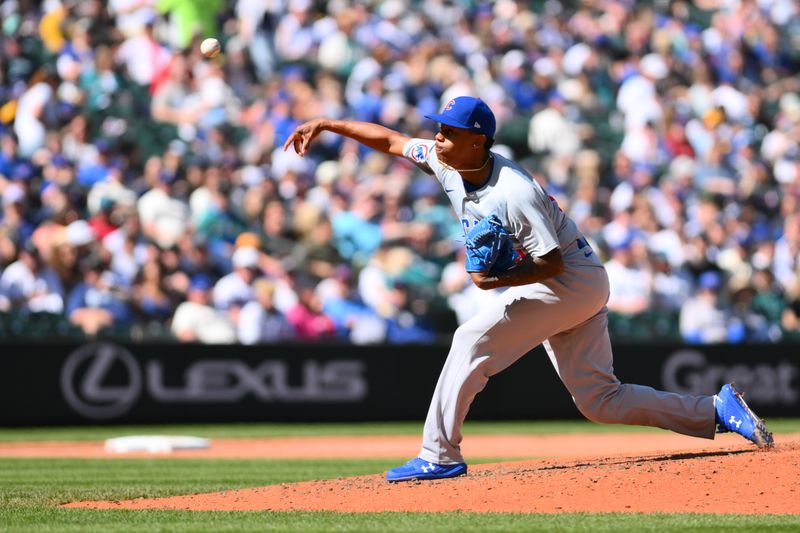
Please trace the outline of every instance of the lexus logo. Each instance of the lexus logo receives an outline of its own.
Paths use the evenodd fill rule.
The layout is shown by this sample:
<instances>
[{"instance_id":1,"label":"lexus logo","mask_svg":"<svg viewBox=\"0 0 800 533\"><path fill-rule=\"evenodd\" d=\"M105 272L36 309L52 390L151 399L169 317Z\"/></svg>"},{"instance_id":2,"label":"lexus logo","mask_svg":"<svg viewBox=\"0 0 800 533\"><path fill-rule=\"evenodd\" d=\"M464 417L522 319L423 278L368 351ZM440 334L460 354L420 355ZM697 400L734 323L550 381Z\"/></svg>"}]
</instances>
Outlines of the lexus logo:
<instances>
[{"instance_id":1,"label":"lexus logo","mask_svg":"<svg viewBox=\"0 0 800 533\"><path fill-rule=\"evenodd\" d=\"M66 401L75 411L87 418L101 420L117 417L127 412L137 401L142 390L142 372L133 356L121 346L105 343L94 343L82 347L70 354L62 368L61 377L61 388ZM110 384L112 372L115 378L122 377Z\"/></svg>"},{"instance_id":2,"label":"lexus logo","mask_svg":"<svg viewBox=\"0 0 800 533\"><path fill-rule=\"evenodd\" d=\"M173 367L172 379L168 380L164 364L157 359L137 360L123 347L107 343L95 343L77 349L67 357L61 371L61 388L67 403L79 414L89 419L106 420L119 417L129 412L143 396L160 405L231 404L244 401L299 403L349 403L362 401L367 396L368 384L365 375L365 364L359 360L299 361L299 366L293 377L289 361L275 360L262 360L253 365L235 358L218 359L194 359L187 363L176 362Z\"/></svg>"}]
</instances>

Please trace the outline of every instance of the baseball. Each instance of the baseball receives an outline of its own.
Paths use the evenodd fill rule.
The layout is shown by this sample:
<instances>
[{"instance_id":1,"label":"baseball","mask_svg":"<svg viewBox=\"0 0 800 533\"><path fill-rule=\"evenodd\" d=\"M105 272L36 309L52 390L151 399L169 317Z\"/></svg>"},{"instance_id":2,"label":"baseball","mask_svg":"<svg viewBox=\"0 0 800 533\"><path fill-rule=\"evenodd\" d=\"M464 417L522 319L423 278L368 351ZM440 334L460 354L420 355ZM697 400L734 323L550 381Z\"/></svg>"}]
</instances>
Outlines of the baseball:
<instances>
[{"instance_id":1,"label":"baseball","mask_svg":"<svg viewBox=\"0 0 800 533\"><path fill-rule=\"evenodd\" d=\"M205 57L210 58L216 57L220 53L221 49L220 43L217 39L213 38L207 38L201 42L200 48L201 52Z\"/></svg>"}]
</instances>

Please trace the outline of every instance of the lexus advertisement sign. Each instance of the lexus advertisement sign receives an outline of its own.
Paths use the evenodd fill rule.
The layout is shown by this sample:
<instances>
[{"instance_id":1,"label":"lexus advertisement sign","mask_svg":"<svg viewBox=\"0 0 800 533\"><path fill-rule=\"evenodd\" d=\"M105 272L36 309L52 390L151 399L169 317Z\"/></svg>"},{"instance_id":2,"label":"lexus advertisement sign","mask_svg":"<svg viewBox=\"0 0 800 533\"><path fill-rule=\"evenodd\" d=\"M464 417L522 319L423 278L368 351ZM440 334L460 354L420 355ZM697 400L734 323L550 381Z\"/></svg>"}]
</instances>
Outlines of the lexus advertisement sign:
<instances>
[{"instance_id":1,"label":"lexus advertisement sign","mask_svg":"<svg viewBox=\"0 0 800 533\"><path fill-rule=\"evenodd\" d=\"M422 421L449 346L412 346L283 345L277 346L127 345L99 342L76 346L40 345L5 345L0 360L0 398L5 408L0 411L0 425L49 425L202 422L412 420ZM796 346L623 346L615 349L615 372L623 382L637 383L675 392L696 395L714 395L723 383L734 382L754 409L764 416L800 416L800 359ZM492 379L471 408L470 419L543 419L580 417L541 346Z\"/></svg>"}]
</instances>

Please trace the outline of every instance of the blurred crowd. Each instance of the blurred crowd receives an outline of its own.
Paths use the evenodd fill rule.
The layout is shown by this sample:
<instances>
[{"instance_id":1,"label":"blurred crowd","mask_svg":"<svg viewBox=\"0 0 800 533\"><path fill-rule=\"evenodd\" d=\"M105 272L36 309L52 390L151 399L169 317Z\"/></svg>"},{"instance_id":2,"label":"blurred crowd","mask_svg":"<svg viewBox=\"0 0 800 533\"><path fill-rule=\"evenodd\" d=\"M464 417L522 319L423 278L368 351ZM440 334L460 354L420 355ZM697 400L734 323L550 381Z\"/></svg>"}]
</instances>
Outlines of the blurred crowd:
<instances>
[{"instance_id":1,"label":"blurred crowd","mask_svg":"<svg viewBox=\"0 0 800 533\"><path fill-rule=\"evenodd\" d=\"M376 122L413 136L431 137L438 126L423 118L456 95L480 96L499 119L496 150L521 162L570 214L606 262L612 288L609 306L611 335L705 343L800 339L800 11L794 0L587 0L583 1L345 0L6 0L0 4L2 50L0 62L0 335L102 335L212 343L318 340L364 343L432 342L470 318L492 293L476 289L463 269L462 231L437 183L404 160L386 157L340 137L323 133L305 159L281 147L298 123L321 116ZM212 35L222 41L223 53L210 61L199 53L199 41Z\"/></svg>"}]
</instances>

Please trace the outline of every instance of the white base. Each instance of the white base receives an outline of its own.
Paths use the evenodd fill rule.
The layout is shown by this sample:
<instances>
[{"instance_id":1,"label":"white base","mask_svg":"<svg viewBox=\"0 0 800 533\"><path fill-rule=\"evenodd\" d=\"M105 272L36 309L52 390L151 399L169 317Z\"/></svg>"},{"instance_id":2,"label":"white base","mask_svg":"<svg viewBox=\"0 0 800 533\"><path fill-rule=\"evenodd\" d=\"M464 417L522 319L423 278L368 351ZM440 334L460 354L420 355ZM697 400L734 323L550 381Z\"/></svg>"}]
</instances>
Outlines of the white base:
<instances>
[{"instance_id":1,"label":"white base","mask_svg":"<svg viewBox=\"0 0 800 533\"><path fill-rule=\"evenodd\" d=\"M210 447L210 443L209 439L196 437L182 436L142 435L130 436L107 439L105 442L105 449L106 453L127 453L142 452L158 454L166 454L176 450L206 449Z\"/></svg>"}]
</instances>

